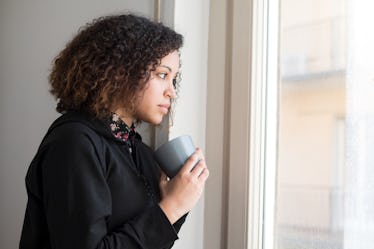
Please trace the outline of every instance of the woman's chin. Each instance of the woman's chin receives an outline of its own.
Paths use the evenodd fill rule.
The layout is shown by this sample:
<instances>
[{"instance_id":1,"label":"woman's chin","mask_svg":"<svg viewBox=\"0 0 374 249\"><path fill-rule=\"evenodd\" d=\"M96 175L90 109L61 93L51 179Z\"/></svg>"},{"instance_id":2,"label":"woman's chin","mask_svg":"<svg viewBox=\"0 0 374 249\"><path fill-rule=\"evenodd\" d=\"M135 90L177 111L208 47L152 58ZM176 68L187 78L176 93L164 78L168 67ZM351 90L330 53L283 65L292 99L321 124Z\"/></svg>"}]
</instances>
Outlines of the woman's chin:
<instances>
[{"instance_id":1,"label":"woman's chin","mask_svg":"<svg viewBox=\"0 0 374 249\"><path fill-rule=\"evenodd\" d=\"M163 117L159 117L150 119L146 120L142 120L153 125L157 125L161 124L161 123L163 119Z\"/></svg>"}]
</instances>

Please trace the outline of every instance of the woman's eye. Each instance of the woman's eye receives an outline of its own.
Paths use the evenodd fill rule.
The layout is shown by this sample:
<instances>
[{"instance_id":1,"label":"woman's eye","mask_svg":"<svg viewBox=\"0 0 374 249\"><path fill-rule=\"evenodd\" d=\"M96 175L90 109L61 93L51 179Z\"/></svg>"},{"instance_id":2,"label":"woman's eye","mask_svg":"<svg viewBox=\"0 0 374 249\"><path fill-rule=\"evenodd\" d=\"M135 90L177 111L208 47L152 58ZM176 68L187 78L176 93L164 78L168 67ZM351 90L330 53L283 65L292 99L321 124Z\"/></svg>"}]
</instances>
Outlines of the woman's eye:
<instances>
[{"instance_id":1,"label":"woman's eye","mask_svg":"<svg viewBox=\"0 0 374 249\"><path fill-rule=\"evenodd\" d=\"M162 78L160 79L165 79L167 77L167 73L158 73L158 77Z\"/></svg>"}]
</instances>

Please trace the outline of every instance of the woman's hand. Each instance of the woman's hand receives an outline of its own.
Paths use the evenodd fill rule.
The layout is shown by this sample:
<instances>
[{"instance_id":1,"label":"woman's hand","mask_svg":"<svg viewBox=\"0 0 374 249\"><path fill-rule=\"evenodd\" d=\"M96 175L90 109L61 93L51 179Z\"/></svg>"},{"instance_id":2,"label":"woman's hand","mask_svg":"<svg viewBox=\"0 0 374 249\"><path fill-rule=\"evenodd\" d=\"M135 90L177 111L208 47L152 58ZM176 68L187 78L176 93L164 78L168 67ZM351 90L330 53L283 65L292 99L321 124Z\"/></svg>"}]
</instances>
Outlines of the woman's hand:
<instances>
[{"instance_id":1,"label":"woman's hand","mask_svg":"<svg viewBox=\"0 0 374 249\"><path fill-rule=\"evenodd\" d=\"M198 147L195 152L190 157L175 177L170 180L168 180L164 172L162 172L160 181L161 201L159 204L171 223L172 224L176 222L181 217L192 209L196 204L204 190L205 183L209 175L209 172L206 165L204 157L201 150Z\"/></svg>"}]
</instances>

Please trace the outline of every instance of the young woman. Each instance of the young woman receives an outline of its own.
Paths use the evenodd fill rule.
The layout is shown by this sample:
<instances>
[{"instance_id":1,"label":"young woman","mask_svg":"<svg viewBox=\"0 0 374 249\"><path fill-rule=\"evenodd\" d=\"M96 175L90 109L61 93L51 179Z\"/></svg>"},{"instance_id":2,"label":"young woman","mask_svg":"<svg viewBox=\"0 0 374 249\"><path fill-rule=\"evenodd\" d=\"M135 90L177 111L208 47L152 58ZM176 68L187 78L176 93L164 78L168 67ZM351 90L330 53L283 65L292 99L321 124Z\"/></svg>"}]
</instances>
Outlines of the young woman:
<instances>
[{"instance_id":1,"label":"young woman","mask_svg":"<svg viewBox=\"0 0 374 249\"><path fill-rule=\"evenodd\" d=\"M157 125L170 110L175 97L180 64L178 51L182 45L182 36L169 28L159 23L155 23L145 18L129 14L125 15L102 17L85 26L67 45L55 59L50 76L51 92L57 100L57 111L63 113L50 127L30 165L26 178L28 200L20 244L21 249L40 249L44 248L65 249L121 248L126 249L144 248L151 249L171 248L184 221L187 214L196 203L200 197L209 174L200 148L187 161L177 176L169 180L154 161L153 151L142 142L140 136L135 130L135 125L142 121Z\"/></svg>"}]
</instances>

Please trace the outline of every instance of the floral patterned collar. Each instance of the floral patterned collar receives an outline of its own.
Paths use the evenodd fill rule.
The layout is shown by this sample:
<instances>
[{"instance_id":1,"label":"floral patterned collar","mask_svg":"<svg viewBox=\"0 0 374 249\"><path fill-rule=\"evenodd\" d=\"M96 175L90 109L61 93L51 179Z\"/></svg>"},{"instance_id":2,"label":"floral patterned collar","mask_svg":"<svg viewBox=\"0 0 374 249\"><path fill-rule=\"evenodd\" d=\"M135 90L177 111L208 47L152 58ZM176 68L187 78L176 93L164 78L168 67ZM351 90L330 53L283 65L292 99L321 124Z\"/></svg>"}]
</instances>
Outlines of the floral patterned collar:
<instances>
[{"instance_id":1,"label":"floral patterned collar","mask_svg":"<svg viewBox=\"0 0 374 249\"><path fill-rule=\"evenodd\" d=\"M109 126L111 131L115 138L121 141L127 142L131 142L129 143L130 147L133 143L135 138L136 130L135 132L135 127L132 123L132 125L130 128L116 113L112 113L111 116L108 121L109 121Z\"/></svg>"}]
</instances>

